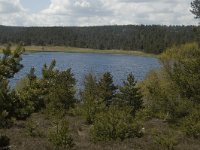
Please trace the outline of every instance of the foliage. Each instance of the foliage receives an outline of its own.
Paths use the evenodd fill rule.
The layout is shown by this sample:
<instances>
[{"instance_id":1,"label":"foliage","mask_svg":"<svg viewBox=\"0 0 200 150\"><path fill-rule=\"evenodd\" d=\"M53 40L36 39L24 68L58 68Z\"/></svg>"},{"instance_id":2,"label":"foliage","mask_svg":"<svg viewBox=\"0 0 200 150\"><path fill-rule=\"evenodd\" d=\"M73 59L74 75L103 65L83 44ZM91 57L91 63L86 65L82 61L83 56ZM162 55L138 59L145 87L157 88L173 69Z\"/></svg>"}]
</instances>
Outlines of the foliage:
<instances>
[{"instance_id":1,"label":"foliage","mask_svg":"<svg viewBox=\"0 0 200 150\"><path fill-rule=\"evenodd\" d=\"M65 149L67 148L71 149L70 148L74 147L74 145L75 145L71 136L69 132L69 126L67 121L65 120L60 121L62 122L56 122L55 127L56 129L51 130L48 137L49 137L49 141L54 145L56 149L65 148Z\"/></svg>"},{"instance_id":2,"label":"foliage","mask_svg":"<svg viewBox=\"0 0 200 150\"><path fill-rule=\"evenodd\" d=\"M181 98L179 92L173 82L171 82L164 72L160 71L161 72L151 72L143 83L142 88L145 101L146 108L150 109L151 113L150 113L152 117L156 117L161 118L168 121L173 122L177 121L178 118L181 118L185 116L191 111L189 109L189 105L191 109L191 105L190 102Z\"/></svg>"},{"instance_id":3,"label":"foliage","mask_svg":"<svg viewBox=\"0 0 200 150\"><path fill-rule=\"evenodd\" d=\"M109 72L105 72L107 73L104 73L101 79L99 80L98 85L98 94L100 98L104 101L107 106L111 104L113 98L117 88L114 84L113 82L113 78L111 74Z\"/></svg>"},{"instance_id":4,"label":"foliage","mask_svg":"<svg viewBox=\"0 0 200 150\"><path fill-rule=\"evenodd\" d=\"M34 137L38 135L38 130L37 132L38 124L31 119L28 119L26 122L25 126L27 134L30 136Z\"/></svg>"},{"instance_id":5,"label":"foliage","mask_svg":"<svg viewBox=\"0 0 200 150\"><path fill-rule=\"evenodd\" d=\"M22 61L21 55L24 51L23 47L20 45L19 45L12 54L11 50L11 46L9 43L8 45L5 50L4 48L3 51L3 56L4 57L0 58L0 73L1 79L3 76L3 79L10 78L12 78L15 74L16 73L21 69L22 69L23 65L21 64L20 63L21 59Z\"/></svg>"},{"instance_id":6,"label":"foliage","mask_svg":"<svg viewBox=\"0 0 200 150\"><path fill-rule=\"evenodd\" d=\"M115 26L81 27L16 27L0 26L0 33L1 37L0 40L0 44L4 44L10 42L16 43L22 41L26 45L38 45L42 46L46 45L61 46L86 48L99 49L106 49L110 50L114 49L133 50L133 51L137 50L149 53L155 53L157 54L163 52L166 48L174 45L178 45L183 44L186 42L194 42L195 38L195 35L193 31L193 26L178 26L144 25L113 25Z\"/></svg>"},{"instance_id":7,"label":"foliage","mask_svg":"<svg viewBox=\"0 0 200 150\"><path fill-rule=\"evenodd\" d=\"M180 123L183 129L183 130L188 136L196 138L200 138L200 118L199 120L200 116L200 106L197 107L197 105L188 116L183 119Z\"/></svg>"},{"instance_id":8,"label":"foliage","mask_svg":"<svg viewBox=\"0 0 200 150\"><path fill-rule=\"evenodd\" d=\"M131 115L131 109L130 107L126 107L120 108L119 107L115 105L111 105L111 106L106 109L108 110L105 110L97 114L94 121L94 124L91 130L92 137L94 141L104 141L119 140L117 139L123 140L128 138L141 137L142 135L142 131L141 133L142 126L140 122L135 121Z\"/></svg>"},{"instance_id":9,"label":"foliage","mask_svg":"<svg viewBox=\"0 0 200 150\"><path fill-rule=\"evenodd\" d=\"M9 148L8 147L10 144L10 139L5 135L0 135L0 149L8 150Z\"/></svg>"},{"instance_id":10,"label":"foliage","mask_svg":"<svg viewBox=\"0 0 200 150\"><path fill-rule=\"evenodd\" d=\"M52 114L57 111L64 110L69 110L70 107L73 107L76 101L75 96L76 91L75 90L75 77L74 79L72 72L71 74L71 69L65 70L67 71L62 71L54 70L54 62L52 62L52 64L47 69L44 65L43 74L43 81L48 90L46 91L48 92L45 97L45 102L46 108L48 108Z\"/></svg>"},{"instance_id":11,"label":"foliage","mask_svg":"<svg viewBox=\"0 0 200 150\"><path fill-rule=\"evenodd\" d=\"M161 61L166 72L169 76L172 81L176 84L179 91L181 95L181 97L184 97L196 103L200 103L200 70L198 69L200 65L200 49L199 49L197 44L195 43L191 43L193 44L187 44L169 49L164 53L161 56Z\"/></svg>"},{"instance_id":12,"label":"foliage","mask_svg":"<svg viewBox=\"0 0 200 150\"><path fill-rule=\"evenodd\" d=\"M192 8L191 12L194 14L196 19L200 19L200 0L193 0L195 1L191 2L191 6ZM196 40L198 44L199 48L200 46L200 26L195 27L194 29L196 36Z\"/></svg>"},{"instance_id":13,"label":"foliage","mask_svg":"<svg viewBox=\"0 0 200 150\"><path fill-rule=\"evenodd\" d=\"M23 67L20 63L21 59L21 54L23 53L24 49L20 46L18 46L14 52L11 52L11 45L8 45L6 49L3 50L3 55L2 59L0 56L0 107L0 127L4 127L9 124L8 123L12 122L10 120L13 116L12 109L13 111L13 105L12 105L15 98L13 92L12 93L8 85L8 79L13 77L15 73L16 73Z\"/></svg>"},{"instance_id":14,"label":"foliage","mask_svg":"<svg viewBox=\"0 0 200 150\"><path fill-rule=\"evenodd\" d=\"M179 122L179 120L185 117L191 113L194 104L199 105L200 81L199 70L198 68L200 64L200 52L198 48L197 44L187 44L169 49L160 56L163 67L160 71L153 71L148 75L146 80L143 83L142 88L145 101L146 105L150 107L155 116L171 122Z\"/></svg>"},{"instance_id":15,"label":"foliage","mask_svg":"<svg viewBox=\"0 0 200 150\"><path fill-rule=\"evenodd\" d=\"M36 76L34 72L36 70L33 68L31 68L29 73L16 84L17 88L15 88L15 100L13 106L14 104L15 108L13 108L14 112L16 118L21 119L25 119L30 116L33 112L36 112L44 108L44 93L42 87L42 85L39 80Z\"/></svg>"},{"instance_id":16,"label":"foliage","mask_svg":"<svg viewBox=\"0 0 200 150\"><path fill-rule=\"evenodd\" d=\"M118 94L118 98L121 100L119 100L122 105L126 105L132 107L132 111L131 113L134 117L136 112L136 111L142 108L143 101L142 100L142 95L140 91L139 87L137 87L137 82L136 82L134 77L133 74L129 74L126 81L123 82L123 86L122 86L118 89L120 90Z\"/></svg>"},{"instance_id":17,"label":"foliage","mask_svg":"<svg viewBox=\"0 0 200 150\"><path fill-rule=\"evenodd\" d=\"M89 74L85 76L84 85L84 89L81 93L81 99L83 103L82 106L83 112L84 118L85 116L86 121L88 124L92 124L94 122L94 118L96 114L97 113L103 109L103 105L104 105L102 101L99 97L97 81L95 76L93 74L89 73Z\"/></svg>"},{"instance_id":18,"label":"foliage","mask_svg":"<svg viewBox=\"0 0 200 150\"><path fill-rule=\"evenodd\" d=\"M160 132L156 130L154 130L153 135L154 143L162 149L170 150L174 150L174 148L177 144L178 146L178 134L174 131L170 129L166 130L165 130L161 132Z\"/></svg>"},{"instance_id":19,"label":"foliage","mask_svg":"<svg viewBox=\"0 0 200 150\"><path fill-rule=\"evenodd\" d=\"M11 111L14 118L15 116L17 119L21 119L23 120L30 116L34 111L35 110L34 106L34 102L29 99L26 99L26 97L22 97L20 94L20 96L14 92L13 91L12 97L13 101L12 103L12 107Z\"/></svg>"},{"instance_id":20,"label":"foliage","mask_svg":"<svg viewBox=\"0 0 200 150\"><path fill-rule=\"evenodd\" d=\"M199 17L200 19L200 0L193 0L195 1L191 2L191 6L192 8L191 12L196 16L194 17L198 19Z\"/></svg>"},{"instance_id":21,"label":"foliage","mask_svg":"<svg viewBox=\"0 0 200 150\"><path fill-rule=\"evenodd\" d=\"M167 121L176 125L176 129L181 130L189 137L199 138L200 132L199 114L200 100L200 85L200 74L199 70L200 60L200 50L196 43L191 43L168 49L160 56L161 62L163 66L159 71L152 71L143 82L141 86L146 108L144 109L150 110L151 117L157 117ZM162 145L168 149L173 149L172 145L176 143L172 135L170 137L162 135L165 137L158 137L158 144Z\"/></svg>"},{"instance_id":22,"label":"foliage","mask_svg":"<svg viewBox=\"0 0 200 150\"><path fill-rule=\"evenodd\" d=\"M43 70L43 76L40 80L35 74L35 69L31 68L29 73L27 74L25 78L24 77L20 83L19 81L17 87L15 94L16 100L14 101L15 109L14 108L17 119L26 119L29 115L30 117L31 113L40 111L40 110L45 108L48 113L48 115L52 115L58 112L62 112L69 109L69 108L73 106L76 101L75 98L75 90L74 88L75 84L75 80L72 73L71 74L71 69L69 69L65 71L60 71L55 69L56 62L54 59L50 65L51 66L44 65Z\"/></svg>"}]
</instances>

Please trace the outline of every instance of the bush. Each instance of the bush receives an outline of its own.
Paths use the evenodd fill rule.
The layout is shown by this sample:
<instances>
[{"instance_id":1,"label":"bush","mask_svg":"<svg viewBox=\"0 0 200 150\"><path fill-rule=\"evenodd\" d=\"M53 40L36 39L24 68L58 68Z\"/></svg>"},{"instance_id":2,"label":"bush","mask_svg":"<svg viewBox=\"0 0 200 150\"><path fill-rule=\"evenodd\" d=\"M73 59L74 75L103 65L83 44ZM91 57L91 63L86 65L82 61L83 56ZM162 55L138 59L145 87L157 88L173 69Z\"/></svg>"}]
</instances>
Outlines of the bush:
<instances>
[{"instance_id":1,"label":"bush","mask_svg":"<svg viewBox=\"0 0 200 150\"><path fill-rule=\"evenodd\" d=\"M165 71L161 70L161 71L154 72L154 71L150 72L147 77L143 82L141 85L145 101L145 105L150 109L152 113L152 117L156 117L170 122L176 123L181 119L188 115L190 113L193 103L189 100L188 99L181 96L180 91L176 84L172 81Z\"/></svg>"},{"instance_id":2,"label":"bush","mask_svg":"<svg viewBox=\"0 0 200 150\"><path fill-rule=\"evenodd\" d=\"M8 112L4 110L0 115L0 128L8 128L12 126L13 122L12 120L9 116Z\"/></svg>"},{"instance_id":3,"label":"bush","mask_svg":"<svg viewBox=\"0 0 200 150\"><path fill-rule=\"evenodd\" d=\"M188 136L196 138L200 138L200 118L199 120L200 116L200 107L196 107L194 108L193 109L193 110L190 115L183 119L182 123L181 121L181 125L183 129L183 130Z\"/></svg>"},{"instance_id":4,"label":"bush","mask_svg":"<svg viewBox=\"0 0 200 150\"><path fill-rule=\"evenodd\" d=\"M26 133L30 136L34 137L38 136L36 137L42 137L45 135L38 129L39 125L39 124L31 119L28 119L25 124Z\"/></svg>"},{"instance_id":5,"label":"bush","mask_svg":"<svg viewBox=\"0 0 200 150\"><path fill-rule=\"evenodd\" d=\"M7 136L3 135L0 135L0 149L7 150L10 148L8 147L10 144L10 140Z\"/></svg>"},{"instance_id":6,"label":"bush","mask_svg":"<svg viewBox=\"0 0 200 150\"><path fill-rule=\"evenodd\" d=\"M153 138L154 142L157 146L158 147L160 148L158 149L174 150L174 148L177 144L178 146L178 134L173 131L173 130L168 129L161 132L160 130L160 132L156 130L154 130L153 134Z\"/></svg>"},{"instance_id":7,"label":"bush","mask_svg":"<svg viewBox=\"0 0 200 150\"><path fill-rule=\"evenodd\" d=\"M123 140L128 138L141 137L142 135L141 128L142 130L142 125L136 121L134 119L131 114L131 110L133 110L129 107L118 108L120 107L113 105L112 105L105 111L101 112L96 115L94 122L94 124L91 130L92 137L94 141L104 141L119 140L117 139Z\"/></svg>"},{"instance_id":8,"label":"bush","mask_svg":"<svg viewBox=\"0 0 200 150\"><path fill-rule=\"evenodd\" d=\"M200 61L200 50L196 44L192 43L170 48L163 53L160 58L163 66L159 71L152 71L143 82L142 87L143 94L146 101L146 105L151 108L154 115L154 117L158 117L171 122L176 123L190 114L194 105L198 105L200 99L199 95L200 91L199 92L200 86L200 74L199 69Z\"/></svg>"},{"instance_id":9,"label":"bush","mask_svg":"<svg viewBox=\"0 0 200 150\"><path fill-rule=\"evenodd\" d=\"M74 147L75 144L74 144L72 136L69 133L69 126L67 121L63 120L61 122L57 122L56 121L55 128L51 130L48 136L49 141L54 145L56 149L65 148L66 150L66 148L70 149L70 148Z\"/></svg>"},{"instance_id":10,"label":"bush","mask_svg":"<svg viewBox=\"0 0 200 150\"><path fill-rule=\"evenodd\" d=\"M29 99L28 96L29 95L19 95L15 92L14 92L12 97L13 97L12 111L12 115L18 119L20 119L24 120L28 117L35 111L34 102L34 101Z\"/></svg>"}]
</instances>

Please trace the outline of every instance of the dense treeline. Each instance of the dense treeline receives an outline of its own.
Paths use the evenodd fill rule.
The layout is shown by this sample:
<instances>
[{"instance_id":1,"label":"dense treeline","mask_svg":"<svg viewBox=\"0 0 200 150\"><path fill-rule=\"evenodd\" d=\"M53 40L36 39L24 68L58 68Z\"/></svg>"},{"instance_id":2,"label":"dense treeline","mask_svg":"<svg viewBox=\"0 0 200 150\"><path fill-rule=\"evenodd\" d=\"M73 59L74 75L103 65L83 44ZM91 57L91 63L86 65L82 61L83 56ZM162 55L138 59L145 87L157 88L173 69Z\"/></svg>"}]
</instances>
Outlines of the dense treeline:
<instances>
[{"instance_id":1,"label":"dense treeline","mask_svg":"<svg viewBox=\"0 0 200 150\"><path fill-rule=\"evenodd\" d=\"M110 26L88 27L16 27L0 26L0 44L10 43L8 42L17 43L22 42L26 45L37 45L41 46L48 45L65 46L85 48L104 49L115 49L134 50L138 50L150 53L160 53L168 47L175 45L183 44L187 42L193 42L195 39L195 35L193 31L194 26L171 26L149 25L127 25L125 26Z\"/></svg>"}]
</instances>

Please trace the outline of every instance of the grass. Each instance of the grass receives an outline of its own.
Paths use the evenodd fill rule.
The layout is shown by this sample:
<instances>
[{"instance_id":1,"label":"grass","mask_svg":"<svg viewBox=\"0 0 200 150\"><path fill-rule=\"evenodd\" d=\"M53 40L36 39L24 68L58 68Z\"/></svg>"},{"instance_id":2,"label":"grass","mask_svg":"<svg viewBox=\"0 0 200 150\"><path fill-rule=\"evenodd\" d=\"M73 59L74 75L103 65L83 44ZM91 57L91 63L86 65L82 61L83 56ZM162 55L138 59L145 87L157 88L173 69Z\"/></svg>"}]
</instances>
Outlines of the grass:
<instances>
[{"instance_id":1,"label":"grass","mask_svg":"<svg viewBox=\"0 0 200 150\"><path fill-rule=\"evenodd\" d=\"M163 130L168 129L168 124L160 120L154 119L150 120L145 123L145 135L141 138L128 139L124 141L119 141L101 142L93 143L90 138L90 133L89 133L91 126L85 124L84 120L79 116L71 116L67 115L66 118L69 122L70 127L70 131L75 142L75 146L73 149L77 150L81 149L82 150L132 150L158 150L163 148L158 146L160 145L155 145L152 136L152 129L156 129L160 131L162 135ZM35 113L30 118L38 125L38 129L43 136L35 136L33 137L27 134L26 127L26 121L16 121L14 126L9 129L0 129L0 133L6 135L10 138L11 146L10 144L12 150L46 150L46 149L50 150L54 149L52 144L48 140L47 136L49 131L52 127L52 122L46 118L44 114L40 113ZM197 140L184 137L184 138L180 139L179 144L173 150L197 150L200 146L200 142Z\"/></svg>"},{"instance_id":2,"label":"grass","mask_svg":"<svg viewBox=\"0 0 200 150\"><path fill-rule=\"evenodd\" d=\"M145 53L140 51L123 50L114 50L116 49L108 50L102 50L86 48L67 47L63 46L26 46L24 47L27 53L28 52L58 52L75 53L91 53L108 54L119 54L130 55L141 56L152 57L156 57L156 55L152 54ZM3 46L0 46L0 53L2 53ZM15 46L14 45L11 49L13 50L17 47Z\"/></svg>"}]
</instances>

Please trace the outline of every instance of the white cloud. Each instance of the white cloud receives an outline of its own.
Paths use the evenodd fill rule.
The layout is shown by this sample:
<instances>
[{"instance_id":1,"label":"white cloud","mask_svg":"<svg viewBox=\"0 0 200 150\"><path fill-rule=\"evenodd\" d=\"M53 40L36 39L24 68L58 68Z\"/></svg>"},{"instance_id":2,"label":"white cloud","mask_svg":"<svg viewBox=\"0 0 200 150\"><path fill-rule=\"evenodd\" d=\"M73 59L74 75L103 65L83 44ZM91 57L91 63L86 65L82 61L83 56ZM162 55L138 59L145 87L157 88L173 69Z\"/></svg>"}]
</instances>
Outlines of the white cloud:
<instances>
[{"instance_id":1,"label":"white cloud","mask_svg":"<svg viewBox=\"0 0 200 150\"><path fill-rule=\"evenodd\" d=\"M0 0L0 13L1 15L4 14L17 13L21 11L23 11L23 7L20 5L19 0L8 0L10 1L6 0Z\"/></svg>"},{"instance_id":2,"label":"white cloud","mask_svg":"<svg viewBox=\"0 0 200 150\"><path fill-rule=\"evenodd\" d=\"M21 5L20 0L0 0L0 24L9 25L39 26L75 26L100 25L123 24L162 24L171 25L169 24L180 25L184 24L186 25L193 24L197 24L198 21L194 19L194 16L190 12L190 4L191 0L132 0L52 0L48 8L36 13L32 13L25 8Z\"/></svg>"}]
</instances>

